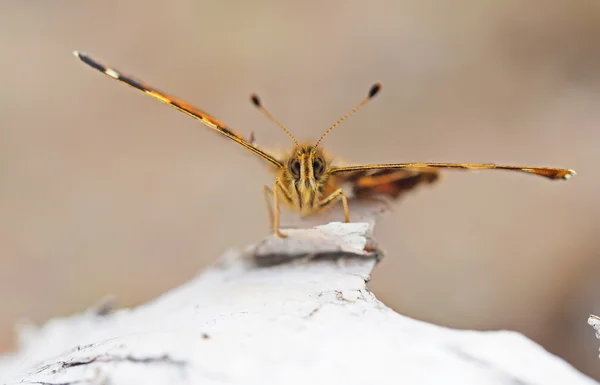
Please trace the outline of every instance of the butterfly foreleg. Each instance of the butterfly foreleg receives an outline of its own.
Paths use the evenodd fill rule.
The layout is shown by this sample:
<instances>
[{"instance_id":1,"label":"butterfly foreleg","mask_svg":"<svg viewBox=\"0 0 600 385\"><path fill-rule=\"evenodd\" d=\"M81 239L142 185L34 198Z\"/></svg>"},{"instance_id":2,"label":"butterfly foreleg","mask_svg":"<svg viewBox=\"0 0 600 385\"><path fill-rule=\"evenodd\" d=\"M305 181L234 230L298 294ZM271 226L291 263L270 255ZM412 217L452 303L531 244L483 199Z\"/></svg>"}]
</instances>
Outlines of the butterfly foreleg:
<instances>
[{"instance_id":1,"label":"butterfly foreleg","mask_svg":"<svg viewBox=\"0 0 600 385\"><path fill-rule=\"evenodd\" d=\"M321 201L319 204L319 210L323 210L329 207L340 199L343 206L345 219L345 222L350 222L348 204L347 199L342 189L339 188Z\"/></svg>"},{"instance_id":2,"label":"butterfly foreleg","mask_svg":"<svg viewBox=\"0 0 600 385\"><path fill-rule=\"evenodd\" d=\"M292 199L291 195L282 183L279 178L276 178L274 184L273 190L265 186L264 193L265 191L265 197L267 201L267 205L270 215L272 227L275 234L280 237L284 238L288 236L282 233L281 233L279 228L280 216L280 210L279 203L280 195L283 195L283 199L291 203ZM270 206L268 194L272 194L273 198L274 210Z\"/></svg>"}]
</instances>

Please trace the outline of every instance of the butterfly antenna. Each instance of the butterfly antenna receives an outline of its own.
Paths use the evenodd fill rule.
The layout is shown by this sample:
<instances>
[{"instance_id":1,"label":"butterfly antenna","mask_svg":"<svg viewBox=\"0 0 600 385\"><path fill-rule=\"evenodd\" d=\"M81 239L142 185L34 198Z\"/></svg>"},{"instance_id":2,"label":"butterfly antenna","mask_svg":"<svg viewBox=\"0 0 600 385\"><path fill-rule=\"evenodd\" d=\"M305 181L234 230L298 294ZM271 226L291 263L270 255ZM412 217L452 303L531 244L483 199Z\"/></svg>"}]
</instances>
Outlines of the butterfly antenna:
<instances>
[{"instance_id":1,"label":"butterfly antenna","mask_svg":"<svg viewBox=\"0 0 600 385\"><path fill-rule=\"evenodd\" d=\"M332 130L346 119L352 115L365 105L369 101L377 95L381 89L382 85L379 83L375 83L370 89L367 97L366 97L355 107L343 116L325 131L325 132L320 138L314 146L317 147L324 137L329 134Z\"/></svg>"},{"instance_id":2,"label":"butterfly antenna","mask_svg":"<svg viewBox=\"0 0 600 385\"><path fill-rule=\"evenodd\" d=\"M299 144L295 137L273 116L263 107L259 98L257 94L252 94L251 96L251 100L254 105L270 120L275 123L278 127L282 129L287 135L291 137L297 147L299 147Z\"/></svg>"}]
</instances>

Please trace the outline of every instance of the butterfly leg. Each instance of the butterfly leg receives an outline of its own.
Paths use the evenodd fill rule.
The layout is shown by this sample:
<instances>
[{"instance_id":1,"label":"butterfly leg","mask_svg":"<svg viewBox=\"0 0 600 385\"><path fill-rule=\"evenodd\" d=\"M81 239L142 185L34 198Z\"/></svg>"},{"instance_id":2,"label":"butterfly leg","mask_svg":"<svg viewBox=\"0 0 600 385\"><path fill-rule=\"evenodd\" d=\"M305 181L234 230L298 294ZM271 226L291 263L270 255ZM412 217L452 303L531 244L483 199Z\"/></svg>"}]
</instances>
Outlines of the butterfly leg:
<instances>
[{"instance_id":1,"label":"butterfly leg","mask_svg":"<svg viewBox=\"0 0 600 385\"><path fill-rule=\"evenodd\" d=\"M343 206L345 218L345 222L350 222L348 204L347 199L341 188L340 188L321 201L319 204L319 209L325 209L337 201L338 197L340 199Z\"/></svg>"},{"instance_id":2,"label":"butterfly leg","mask_svg":"<svg viewBox=\"0 0 600 385\"><path fill-rule=\"evenodd\" d=\"M272 211L271 221L273 228L274 232L278 237L282 238L286 238L288 236L282 233L279 231L280 216L279 197L282 192L283 197L286 201L291 202L291 196L290 194L278 178L276 178L272 192L273 194L274 212ZM268 191L265 188L265 197Z\"/></svg>"},{"instance_id":3,"label":"butterfly leg","mask_svg":"<svg viewBox=\"0 0 600 385\"><path fill-rule=\"evenodd\" d=\"M265 185L264 188L264 195L267 208L269 214L269 218L270 228L273 228L273 222L274 216L273 211L272 204L271 200L274 199L273 194L273 190L269 187Z\"/></svg>"}]
</instances>

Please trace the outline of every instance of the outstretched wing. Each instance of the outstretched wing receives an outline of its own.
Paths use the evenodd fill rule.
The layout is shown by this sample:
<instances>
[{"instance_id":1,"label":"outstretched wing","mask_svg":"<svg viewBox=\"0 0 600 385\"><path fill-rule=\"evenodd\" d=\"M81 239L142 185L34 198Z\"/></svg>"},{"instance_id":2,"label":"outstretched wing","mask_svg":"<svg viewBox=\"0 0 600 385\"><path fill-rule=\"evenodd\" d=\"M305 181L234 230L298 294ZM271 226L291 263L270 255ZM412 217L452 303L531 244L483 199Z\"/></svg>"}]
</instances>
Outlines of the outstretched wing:
<instances>
[{"instance_id":1,"label":"outstretched wing","mask_svg":"<svg viewBox=\"0 0 600 385\"><path fill-rule=\"evenodd\" d=\"M74 51L74 55L84 63L116 80L134 88L164 103L169 105L186 114L200 121L207 126L217 131L280 168L282 167L281 162L271 155L262 150L246 140L239 134L231 129L221 122L208 114L180 99L176 98L156 89L141 81L137 80L130 76L125 75L116 70L110 68L93 59L85 53Z\"/></svg>"},{"instance_id":2,"label":"outstretched wing","mask_svg":"<svg viewBox=\"0 0 600 385\"><path fill-rule=\"evenodd\" d=\"M403 163L401 164L384 164L366 165L343 167L335 167L328 170L328 173L333 174L371 170L413 169L413 170L437 168L441 169L445 168L452 169L480 170L489 169L505 170L521 172L542 176L551 179L567 179L576 174L575 171L568 169L548 168L521 166L510 166L491 164L471 164L435 163Z\"/></svg>"}]
</instances>

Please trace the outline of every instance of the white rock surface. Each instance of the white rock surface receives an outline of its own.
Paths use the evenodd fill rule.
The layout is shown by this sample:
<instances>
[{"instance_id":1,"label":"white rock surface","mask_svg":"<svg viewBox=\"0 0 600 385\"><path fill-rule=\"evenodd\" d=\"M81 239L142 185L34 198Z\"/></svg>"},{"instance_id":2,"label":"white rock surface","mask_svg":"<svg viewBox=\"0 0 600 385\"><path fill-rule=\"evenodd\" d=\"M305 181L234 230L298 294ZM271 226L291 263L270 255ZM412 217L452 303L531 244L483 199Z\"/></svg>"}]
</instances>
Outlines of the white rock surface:
<instances>
[{"instance_id":1,"label":"white rock surface","mask_svg":"<svg viewBox=\"0 0 600 385\"><path fill-rule=\"evenodd\" d=\"M597 383L516 332L482 332L454 330L411 319L396 313L377 300L364 284L380 254L367 238L371 225L364 223L332 224L309 230L287 230L291 237L284 241L271 237L242 251L230 251L216 264L186 284L140 307L109 312L104 304L72 317L53 320L38 328L29 325L20 331L20 349L14 354L0 358L0 384L94 384L98 385L209 384L345 384L444 384L579 385Z\"/></svg>"}]
</instances>

